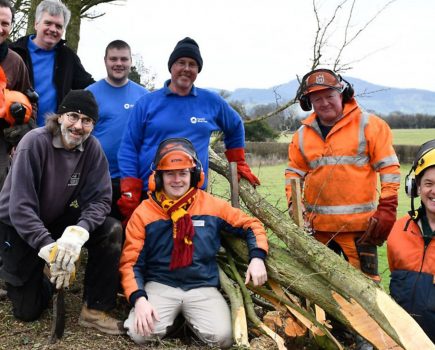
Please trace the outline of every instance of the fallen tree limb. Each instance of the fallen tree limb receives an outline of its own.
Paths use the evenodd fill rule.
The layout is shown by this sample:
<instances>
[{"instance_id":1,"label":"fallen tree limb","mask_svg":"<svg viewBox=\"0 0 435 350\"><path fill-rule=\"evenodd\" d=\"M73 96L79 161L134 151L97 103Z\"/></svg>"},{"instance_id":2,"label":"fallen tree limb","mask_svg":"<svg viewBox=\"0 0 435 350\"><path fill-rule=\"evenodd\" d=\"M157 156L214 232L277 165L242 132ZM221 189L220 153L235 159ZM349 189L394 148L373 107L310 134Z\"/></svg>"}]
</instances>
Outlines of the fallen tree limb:
<instances>
[{"instance_id":1,"label":"fallen tree limb","mask_svg":"<svg viewBox=\"0 0 435 350\"><path fill-rule=\"evenodd\" d=\"M220 283L222 288L230 300L231 308L232 325L233 335L234 340L237 346L249 348L250 346L248 338L248 332L246 316L243 300L240 289L238 285L233 285L232 281L228 277L220 267L219 271Z\"/></svg>"}]
</instances>

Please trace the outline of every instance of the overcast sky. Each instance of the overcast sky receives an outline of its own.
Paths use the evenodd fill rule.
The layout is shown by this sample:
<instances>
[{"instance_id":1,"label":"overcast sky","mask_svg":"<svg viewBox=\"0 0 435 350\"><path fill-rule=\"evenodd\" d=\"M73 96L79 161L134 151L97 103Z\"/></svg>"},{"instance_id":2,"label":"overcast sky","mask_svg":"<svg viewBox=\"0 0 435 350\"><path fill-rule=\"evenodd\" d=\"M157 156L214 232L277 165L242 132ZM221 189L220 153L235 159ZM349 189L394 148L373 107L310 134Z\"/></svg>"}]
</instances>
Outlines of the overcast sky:
<instances>
[{"instance_id":1,"label":"overcast sky","mask_svg":"<svg viewBox=\"0 0 435 350\"><path fill-rule=\"evenodd\" d=\"M160 87L169 76L167 61L177 41L189 35L198 42L204 62L203 68L195 84L199 86L233 90L240 87L253 88L267 88L287 82L310 70L316 23L311 0L161 0L128 0L118 5L100 5L94 9L107 13L103 17L90 21L82 21L81 38L78 53L86 69L98 80L106 75L103 59L105 46L112 40L119 39L127 41L132 49L132 53L141 55L146 66L157 74L156 87ZM368 26L342 56L342 62L354 62L351 70L344 74L380 85L403 88L419 88L435 91L435 0L396 0ZM389 0L357 0L351 35L368 22ZM328 57L333 57L337 51L332 47L343 40L343 25L335 25L330 38L331 47L323 53ZM319 1L319 16L324 20L329 18L338 1L334 0ZM347 6L342 12L343 16L349 11Z\"/></svg>"}]
</instances>

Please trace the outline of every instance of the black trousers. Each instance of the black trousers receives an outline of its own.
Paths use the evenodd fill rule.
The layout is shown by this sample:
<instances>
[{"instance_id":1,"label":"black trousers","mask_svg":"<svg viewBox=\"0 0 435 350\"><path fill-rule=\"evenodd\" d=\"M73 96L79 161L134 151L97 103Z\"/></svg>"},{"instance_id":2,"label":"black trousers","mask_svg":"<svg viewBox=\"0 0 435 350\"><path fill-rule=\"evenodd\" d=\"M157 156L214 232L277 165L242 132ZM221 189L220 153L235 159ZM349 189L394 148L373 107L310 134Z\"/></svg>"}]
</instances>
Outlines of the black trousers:
<instances>
[{"instance_id":1,"label":"black trousers","mask_svg":"<svg viewBox=\"0 0 435 350\"><path fill-rule=\"evenodd\" d=\"M18 234L14 228L0 222L0 255L2 259L2 266L0 266L0 277L6 281L7 296L11 300L14 317L24 321L32 321L38 319L43 311L47 308L53 292L53 287L43 272L45 261L38 256L38 251L29 246ZM119 285L119 273L118 269L122 242L122 227L119 221L111 217L107 217L104 223L94 231L90 233L90 237L85 246L88 251L88 258L85 272L83 301L87 303L89 308L106 311L116 307L116 295ZM79 212L72 211L48 227L53 239L59 238L67 226L76 224Z\"/></svg>"}]
</instances>

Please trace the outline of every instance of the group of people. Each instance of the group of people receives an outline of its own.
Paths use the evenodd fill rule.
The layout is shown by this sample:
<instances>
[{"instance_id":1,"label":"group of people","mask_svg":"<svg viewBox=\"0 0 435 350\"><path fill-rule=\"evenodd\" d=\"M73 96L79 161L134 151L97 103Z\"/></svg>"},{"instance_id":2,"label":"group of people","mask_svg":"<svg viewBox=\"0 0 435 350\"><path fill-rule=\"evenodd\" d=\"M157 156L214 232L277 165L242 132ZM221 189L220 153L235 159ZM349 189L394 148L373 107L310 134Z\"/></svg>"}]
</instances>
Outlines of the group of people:
<instances>
[{"instance_id":1,"label":"group of people","mask_svg":"<svg viewBox=\"0 0 435 350\"><path fill-rule=\"evenodd\" d=\"M243 238L248 243L249 259L245 282L260 286L268 280L265 262L268 251L266 232L261 222L204 191L207 185L209 143L211 134L219 130L223 132L227 161L237 162L237 173L255 186L261 185L245 161L243 121L234 109L217 94L193 85L204 65L198 44L188 36L178 42L167 60L170 77L161 89L151 92L128 79L132 61L130 45L120 39L107 44L104 58L107 76L96 83L62 38L71 14L62 1L43 0L36 9L35 34L26 36L8 46L6 40L13 22L13 9L8 0L0 0L0 65L7 78L7 88L23 92L33 87L40 98L32 114L37 126L0 124L0 178L4 180L0 196L0 278L4 280L14 317L26 321L37 320L47 307L55 289L68 287L73 281L82 247L88 250L80 324L108 334L127 334L137 343L144 343L165 336L179 313L201 341L227 349L233 344L229 307L219 290L219 276L216 258L222 232ZM295 134L289 148L289 165L286 171L286 193L290 209L292 205L291 179L298 178L304 181L304 217L315 238L341 254L353 265L378 282L377 249L388 237L388 255L392 271L391 294L407 311L418 314L417 320L426 329L435 316L426 303L433 290L433 269L430 263L431 241L435 227L434 187L435 143L425 144L413 167L415 179L410 175L412 197L421 196L423 206L395 224L400 180L399 162L393 148L391 130L383 120L362 110L355 101L353 87L337 73L326 69L317 69L303 76L297 95L301 108L306 111L314 110ZM119 285L132 308L125 323L107 314L115 307ZM404 252L403 245L414 245L416 249ZM15 133L14 144L6 136Z\"/></svg>"},{"instance_id":2,"label":"group of people","mask_svg":"<svg viewBox=\"0 0 435 350\"><path fill-rule=\"evenodd\" d=\"M219 130L224 132L227 159L237 162L239 175L245 177L254 185L260 184L245 161L243 122L234 109L217 94L195 87L194 82L203 65L199 45L191 37L179 40L169 58L168 67L171 76L163 88L152 93L127 78L132 64L131 49L125 41L115 40L107 45L104 57L107 76L96 83L62 38L71 14L62 1L43 0L36 9L35 32L5 47L5 53L19 62L13 66L26 77L22 89L33 87L40 97L33 116L37 127L20 128L19 142L13 145L12 161L4 164L5 180L0 196L0 278L5 281L7 296L11 302L13 315L23 321L37 320L48 306L55 289L68 287L73 282L77 263L84 246L88 251L79 324L109 334L129 334L134 341L141 343L163 336L180 313L198 338L211 345L227 348L233 343L229 308L219 289L219 277L216 255L220 247L220 231L246 239L249 253L246 281L260 286L268 279L265 264L268 248L265 229L259 220L206 193L208 166L208 149L211 133ZM115 307L120 287L133 309L125 323L108 314ZM6 38L4 26L12 26L13 8L7 0L0 0L0 8L1 24Z\"/></svg>"}]
</instances>

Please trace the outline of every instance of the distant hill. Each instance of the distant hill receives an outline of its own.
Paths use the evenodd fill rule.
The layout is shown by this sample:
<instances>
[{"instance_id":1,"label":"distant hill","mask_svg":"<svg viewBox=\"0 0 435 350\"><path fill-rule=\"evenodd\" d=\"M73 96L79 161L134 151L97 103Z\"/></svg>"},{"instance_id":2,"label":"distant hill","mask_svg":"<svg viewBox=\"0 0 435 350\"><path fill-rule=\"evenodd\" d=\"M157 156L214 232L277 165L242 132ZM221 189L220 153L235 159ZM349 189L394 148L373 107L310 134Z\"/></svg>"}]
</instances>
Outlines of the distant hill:
<instances>
[{"instance_id":1,"label":"distant hill","mask_svg":"<svg viewBox=\"0 0 435 350\"><path fill-rule=\"evenodd\" d=\"M356 78L348 77L344 78L353 85L357 95L357 99L360 105L369 111L384 115L397 111L408 114L422 114L435 115L435 92L418 89L404 89L394 88L373 84ZM239 88L230 92L229 100L243 102L248 109L256 105L275 103L278 97L279 103L283 103L294 97L297 89L299 85L296 79L289 82L267 89L261 89ZM212 90L218 91L216 88Z\"/></svg>"}]
</instances>

